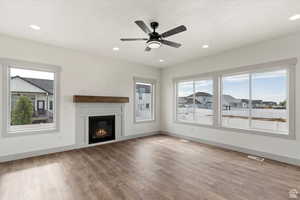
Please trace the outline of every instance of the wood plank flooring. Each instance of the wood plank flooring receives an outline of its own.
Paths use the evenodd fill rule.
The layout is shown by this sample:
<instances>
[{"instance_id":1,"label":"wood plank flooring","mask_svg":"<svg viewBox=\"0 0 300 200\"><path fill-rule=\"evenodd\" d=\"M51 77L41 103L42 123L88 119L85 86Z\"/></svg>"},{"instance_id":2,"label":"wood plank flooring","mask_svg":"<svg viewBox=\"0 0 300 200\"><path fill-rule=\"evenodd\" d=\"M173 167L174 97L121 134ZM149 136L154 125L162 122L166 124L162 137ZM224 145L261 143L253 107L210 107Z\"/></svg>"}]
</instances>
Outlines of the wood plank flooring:
<instances>
[{"instance_id":1,"label":"wood plank flooring","mask_svg":"<svg viewBox=\"0 0 300 200\"><path fill-rule=\"evenodd\" d=\"M263 164L250 160L243 154L193 142L188 142L177 138L166 136L154 136L98 146L94 147L15 161L0 164L0 200L125 200L135 200L139 199L152 200L282 200L289 199L288 192L294 188L300 191L300 168L298 167L267 160Z\"/></svg>"}]
</instances>

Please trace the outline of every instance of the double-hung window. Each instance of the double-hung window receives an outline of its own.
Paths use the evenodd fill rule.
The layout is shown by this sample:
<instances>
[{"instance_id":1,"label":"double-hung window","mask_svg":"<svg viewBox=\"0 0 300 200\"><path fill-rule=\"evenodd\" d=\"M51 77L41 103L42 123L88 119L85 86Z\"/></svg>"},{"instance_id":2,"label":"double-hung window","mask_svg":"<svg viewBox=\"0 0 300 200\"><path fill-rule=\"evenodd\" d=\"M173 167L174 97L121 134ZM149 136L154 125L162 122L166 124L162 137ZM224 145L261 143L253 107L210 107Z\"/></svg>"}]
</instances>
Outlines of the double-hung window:
<instances>
[{"instance_id":1,"label":"double-hung window","mask_svg":"<svg viewBox=\"0 0 300 200\"><path fill-rule=\"evenodd\" d=\"M296 59L289 59L269 63L252 66L243 67L231 70L218 71L197 76L180 78L175 79L176 96L175 101L176 108L175 119L178 122L185 122L232 130L243 130L243 132L292 138L294 137L295 115L294 110L295 100L294 91L295 83L294 74ZM199 78L201 77L211 77L209 78Z\"/></svg>"},{"instance_id":2,"label":"double-hung window","mask_svg":"<svg viewBox=\"0 0 300 200\"><path fill-rule=\"evenodd\" d=\"M3 115L4 121L4 135L8 136L30 134L52 131L56 131L58 128L58 91L59 67L12 60L4 59L0 61L3 68L4 80L4 89L3 87L4 95Z\"/></svg>"},{"instance_id":3,"label":"double-hung window","mask_svg":"<svg viewBox=\"0 0 300 200\"><path fill-rule=\"evenodd\" d=\"M155 117L155 90L156 82L155 80L140 78L134 78L134 120L136 123L143 122L149 122L154 121Z\"/></svg>"}]
</instances>

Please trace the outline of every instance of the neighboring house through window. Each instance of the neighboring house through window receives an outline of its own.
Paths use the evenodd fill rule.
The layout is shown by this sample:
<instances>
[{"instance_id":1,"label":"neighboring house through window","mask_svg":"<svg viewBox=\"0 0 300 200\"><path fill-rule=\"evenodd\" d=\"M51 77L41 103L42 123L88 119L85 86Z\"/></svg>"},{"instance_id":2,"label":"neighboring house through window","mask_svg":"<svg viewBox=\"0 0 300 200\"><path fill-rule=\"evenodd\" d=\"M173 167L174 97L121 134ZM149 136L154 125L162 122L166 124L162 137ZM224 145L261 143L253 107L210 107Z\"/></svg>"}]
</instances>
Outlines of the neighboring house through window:
<instances>
[{"instance_id":1,"label":"neighboring house through window","mask_svg":"<svg viewBox=\"0 0 300 200\"><path fill-rule=\"evenodd\" d=\"M155 82L156 81L147 79L135 78L134 84L135 90L134 94L135 96L135 102L134 100L135 105L134 120L136 122L142 122L153 121L155 116L154 112L155 112L154 106L155 102L154 103L155 96L154 98L155 90Z\"/></svg>"},{"instance_id":2,"label":"neighboring house through window","mask_svg":"<svg viewBox=\"0 0 300 200\"><path fill-rule=\"evenodd\" d=\"M58 125L57 120L57 113L58 103L57 99L58 91L58 78L59 68L57 67L17 61L9 60L3 60L1 64L3 65L7 76L5 77L6 81L5 99L8 108L4 114L5 118L5 133L12 135L13 133L18 134L23 134L49 130L56 130Z\"/></svg>"},{"instance_id":3,"label":"neighboring house through window","mask_svg":"<svg viewBox=\"0 0 300 200\"><path fill-rule=\"evenodd\" d=\"M177 92L176 119L179 121L187 122L191 122L208 125L212 125L213 123L213 80L210 78L197 78L192 80L182 81L177 82L177 89L176 94Z\"/></svg>"}]
</instances>

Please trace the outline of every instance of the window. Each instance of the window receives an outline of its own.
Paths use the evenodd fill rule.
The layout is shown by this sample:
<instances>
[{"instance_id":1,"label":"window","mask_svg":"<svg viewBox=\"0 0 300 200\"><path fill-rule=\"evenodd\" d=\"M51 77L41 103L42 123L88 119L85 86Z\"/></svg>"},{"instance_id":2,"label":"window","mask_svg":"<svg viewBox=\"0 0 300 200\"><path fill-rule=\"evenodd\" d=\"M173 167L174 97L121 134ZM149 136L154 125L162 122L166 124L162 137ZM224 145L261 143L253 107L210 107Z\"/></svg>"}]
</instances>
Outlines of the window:
<instances>
[{"instance_id":1,"label":"window","mask_svg":"<svg viewBox=\"0 0 300 200\"><path fill-rule=\"evenodd\" d=\"M53 101L51 99L49 102L49 110L52 111L53 109Z\"/></svg>"},{"instance_id":2,"label":"window","mask_svg":"<svg viewBox=\"0 0 300 200\"><path fill-rule=\"evenodd\" d=\"M265 130L269 130L274 131L280 133L288 133L288 112L287 108L288 92L288 74L287 70L279 70L277 71L273 71L261 73L253 73L251 77L252 77L252 85L251 89L252 97L251 124L251 128Z\"/></svg>"},{"instance_id":3,"label":"window","mask_svg":"<svg viewBox=\"0 0 300 200\"><path fill-rule=\"evenodd\" d=\"M177 108L176 106L177 111L176 116L178 121L194 121L194 115L193 117L194 111L193 112L194 108L193 107L194 103L193 96L194 86L193 81L189 81L187 82L179 82L177 85Z\"/></svg>"},{"instance_id":4,"label":"window","mask_svg":"<svg viewBox=\"0 0 300 200\"><path fill-rule=\"evenodd\" d=\"M222 78L222 102L221 100L222 106L222 126L235 128L248 129L249 127L249 87L250 89L249 82L249 74L238 74L240 75L224 76Z\"/></svg>"},{"instance_id":5,"label":"window","mask_svg":"<svg viewBox=\"0 0 300 200\"><path fill-rule=\"evenodd\" d=\"M135 92L134 91L135 98L135 114L134 121L137 122L142 122L153 121L154 119L154 105L155 81L151 80L136 78L135 77L134 82Z\"/></svg>"},{"instance_id":6,"label":"window","mask_svg":"<svg viewBox=\"0 0 300 200\"><path fill-rule=\"evenodd\" d=\"M182 81L177 82L177 91L176 118L178 121L189 122L195 122L195 123L211 125L213 124L213 79L200 79L202 80Z\"/></svg>"},{"instance_id":7,"label":"window","mask_svg":"<svg viewBox=\"0 0 300 200\"><path fill-rule=\"evenodd\" d=\"M287 69L282 70L274 70L263 72L255 72L246 74L231 76L226 76L222 77L223 90L222 97L222 103L223 107L222 112L222 126L228 127L248 129L271 131L280 134L288 134L288 125L287 108L286 104L287 100Z\"/></svg>"},{"instance_id":8,"label":"window","mask_svg":"<svg viewBox=\"0 0 300 200\"><path fill-rule=\"evenodd\" d=\"M294 111L295 97L294 91L295 83L294 74L295 59L289 59L253 66L249 66L231 70L209 73L192 77L179 78L175 79L176 105L175 120L178 122L185 122L202 125L208 125L212 127L233 130L242 130L247 133L269 135L292 138L294 137L295 115ZM211 78L200 78L202 77L213 77Z\"/></svg>"},{"instance_id":9,"label":"window","mask_svg":"<svg viewBox=\"0 0 300 200\"><path fill-rule=\"evenodd\" d=\"M38 105L38 110L40 111L44 111L45 107L45 101L41 100L39 100L37 101Z\"/></svg>"},{"instance_id":10,"label":"window","mask_svg":"<svg viewBox=\"0 0 300 200\"><path fill-rule=\"evenodd\" d=\"M4 66L6 76L5 77L5 99L6 109L4 113L4 121L6 125L4 129L4 133L10 135L14 135L40 132L48 130L57 130L57 115L58 103L57 99L58 89L58 67L37 66L36 64L10 60L3 60L1 64ZM48 109L47 102L53 101L51 106Z\"/></svg>"}]
</instances>

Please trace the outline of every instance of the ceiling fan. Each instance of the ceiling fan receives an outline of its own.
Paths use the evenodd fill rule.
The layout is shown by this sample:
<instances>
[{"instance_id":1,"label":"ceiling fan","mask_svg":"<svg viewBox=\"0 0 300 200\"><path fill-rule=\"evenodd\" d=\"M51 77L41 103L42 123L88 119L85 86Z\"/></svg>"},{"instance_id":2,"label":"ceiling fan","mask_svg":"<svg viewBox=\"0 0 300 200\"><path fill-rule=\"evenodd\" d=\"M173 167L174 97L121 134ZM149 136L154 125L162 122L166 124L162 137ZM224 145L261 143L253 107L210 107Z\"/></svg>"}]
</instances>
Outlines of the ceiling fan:
<instances>
[{"instance_id":1,"label":"ceiling fan","mask_svg":"<svg viewBox=\"0 0 300 200\"><path fill-rule=\"evenodd\" d=\"M144 21L139 20L134 22L137 24L147 35L148 33L149 38L122 38L119 40L124 41L147 41L145 51L149 51L152 49L158 48L161 47L162 44L170 46L175 48L179 48L181 45L181 44L167 40L163 39L168 37L179 33L187 30L187 28L183 25L177 27L167 31L161 34L157 33L156 30L158 28L159 24L158 22L151 22L150 25L153 30L152 33Z\"/></svg>"}]
</instances>

